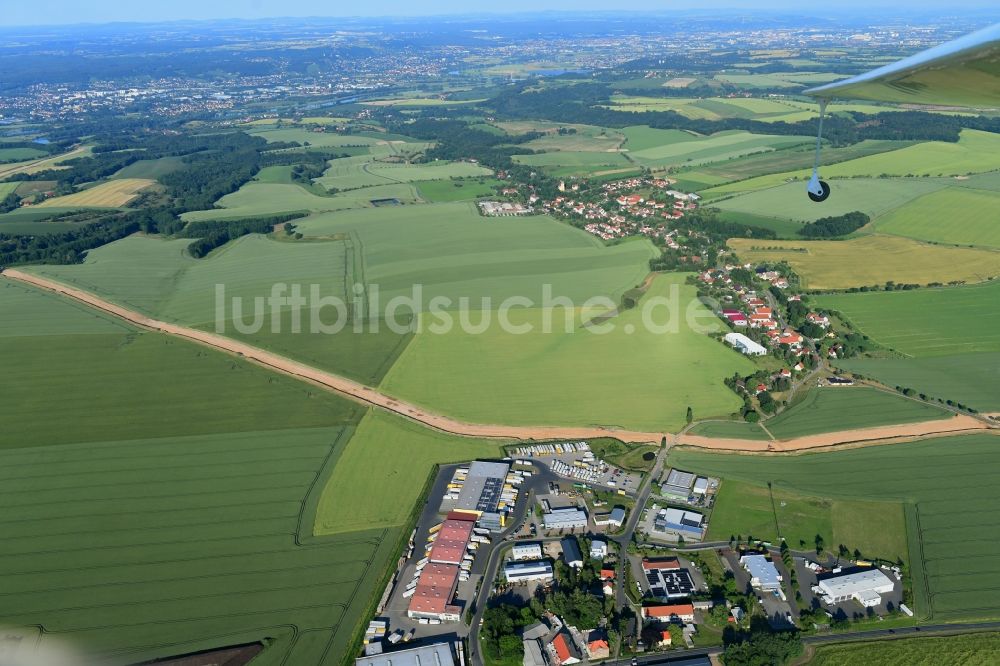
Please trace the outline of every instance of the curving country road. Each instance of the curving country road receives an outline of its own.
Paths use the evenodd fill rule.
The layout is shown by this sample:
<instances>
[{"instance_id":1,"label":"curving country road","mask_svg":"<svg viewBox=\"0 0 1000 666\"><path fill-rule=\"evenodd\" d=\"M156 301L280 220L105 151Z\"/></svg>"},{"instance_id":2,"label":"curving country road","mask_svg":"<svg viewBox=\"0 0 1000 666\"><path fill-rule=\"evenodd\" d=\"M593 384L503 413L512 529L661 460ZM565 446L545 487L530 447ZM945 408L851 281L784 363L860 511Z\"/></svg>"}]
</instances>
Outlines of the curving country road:
<instances>
[{"instance_id":1,"label":"curving country road","mask_svg":"<svg viewBox=\"0 0 1000 666\"><path fill-rule=\"evenodd\" d=\"M360 403L380 408L415 421L433 429L461 436L527 440L576 439L610 437L633 443L660 443L669 433L598 427L542 426L520 426L468 423L393 397L351 379L298 362L289 358L221 335L155 319L111 302L92 293L16 269L5 269L1 276L68 297L144 329L164 333L245 358L253 363L332 391ZM712 439L685 434L676 438L676 444L736 451L793 451L847 444L867 444L988 429L988 424L968 416L956 416L947 421L940 420L921 423L840 432L776 442L730 439Z\"/></svg>"}]
</instances>

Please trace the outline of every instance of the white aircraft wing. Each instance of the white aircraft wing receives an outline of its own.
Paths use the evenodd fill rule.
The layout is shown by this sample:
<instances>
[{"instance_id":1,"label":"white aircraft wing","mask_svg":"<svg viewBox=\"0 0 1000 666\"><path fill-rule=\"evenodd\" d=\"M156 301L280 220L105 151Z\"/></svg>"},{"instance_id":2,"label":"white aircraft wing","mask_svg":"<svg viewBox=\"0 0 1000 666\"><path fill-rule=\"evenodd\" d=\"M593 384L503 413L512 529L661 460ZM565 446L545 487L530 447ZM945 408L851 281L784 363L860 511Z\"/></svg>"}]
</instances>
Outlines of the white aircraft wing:
<instances>
[{"instance_id":1,"label":"white aircraft wing","mask_svg":"<svg viewBox=\"0 0 1000 666\"><path fill-rule=\"evenodd\" d=\"M976 108L1000 108L1000 23L990 27L925 51L895 63L852 78L807 90L805 94L820 99L852 99L932 105L941 105Z\"/></svg>"}]
</instances>

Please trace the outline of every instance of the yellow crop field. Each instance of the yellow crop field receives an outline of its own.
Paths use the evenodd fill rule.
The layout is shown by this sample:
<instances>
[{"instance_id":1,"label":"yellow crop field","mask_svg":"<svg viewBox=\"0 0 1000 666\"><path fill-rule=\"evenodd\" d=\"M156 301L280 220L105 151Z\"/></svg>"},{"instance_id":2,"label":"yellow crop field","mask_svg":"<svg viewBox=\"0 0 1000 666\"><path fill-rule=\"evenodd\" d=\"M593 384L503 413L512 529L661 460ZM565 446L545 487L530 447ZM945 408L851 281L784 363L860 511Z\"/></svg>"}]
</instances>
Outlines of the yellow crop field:
<instances>
[{"instance_id":1,"label":"yellow crop field","mask_svg":"<svg viewBox=\"0 0 1000 666\"><path fill-rule=\"evenodd\" d=\"M57 163L68 160L89 156L92 151L91 146L85 146L76 148L68 152L38 160L30 160L19 162L0 165L0 178L5 178L12 175L21 173L28 174L32 174L49 169L54 169L67 168L58 166Z\"/></svg>"},{"instance_id":2,"label":"yellow crop field","mask_svg":"<svg viewBox=\"0 0 1000 666\"><path fill-rule=\"evenodd\" d=\"M854 239L839 241L789 241L746 239L729 239L728 245L745 261L766 262L787 261L802 279L804 287L816 289L842 289L893 282L922 284L957 281L978 282L1000 275L1000 253L992 250L948 247L928 244L905 238L879 235L872 235Z\"/></svg>"},{"instance_id":3,"label":"yellow crop field","mask_svg":"<svg viewBox=\"0 0 1000 666\"><path fill-rule=\"evenodd\" d=\"M152 179L126 178L106 182L76 193L46 200L39 205L43 207L104 207L111 208L123 206L136 197L141 190L155 183Z\"/></svg>"}]
</instances>

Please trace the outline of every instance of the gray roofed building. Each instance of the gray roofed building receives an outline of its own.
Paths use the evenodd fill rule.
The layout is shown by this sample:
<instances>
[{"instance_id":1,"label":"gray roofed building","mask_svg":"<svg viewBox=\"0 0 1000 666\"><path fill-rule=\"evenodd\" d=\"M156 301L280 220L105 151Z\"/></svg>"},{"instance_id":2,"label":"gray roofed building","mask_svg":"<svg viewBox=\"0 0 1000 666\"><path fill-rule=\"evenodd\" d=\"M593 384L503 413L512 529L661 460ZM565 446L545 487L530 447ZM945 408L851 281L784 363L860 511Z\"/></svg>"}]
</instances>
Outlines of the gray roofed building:
<instances>
[{"instance_id":1,"label":"gray roofed building","mask_svg":"<svg viewBox=\"0 0 1000 666\"><path fill-rule=\"evenodd\" d=\"M576 538L570 536L562 539L561 544L563 552L563 557L566 563L571 567L578 568L582 568L583 564L582 555Z\"/></svg>"},{"instance_id":2,"label":"gray roofed building","mask_svg":"<svg viewBox=\"0 0 1000 666\"><path fill-rule=\"evenodd\" d=\"M527 626L522 631L522 637L526 640L540 639L544 637L549 633L550 629L544 622L539 621Z\"/></svg>"},{"instance_id":3,"label":"gray roofed building","mask_svg":"<svg viewBox=\"0 0 1000 666\"><path fill-rule=\"evenodd\" d=\"M879 569L872 569L849 574L827 578L818 582L817 586L822 592L824 601L829 604L854 599L866 607L878 606L881 602L881 595L891 593L894 589L894 582Z\"/></svg>"},{"instance_id":4,"label":"gray roofed building","mask_svg":"<svg viewBox=\"0 0 1000 666\"><path fill-rule=\"evenodd\" d=\"M611 524L619 526L623 525L625 520L626 512L625 507L617 506L612 509L610 519Z\"/></svg>"},{"instance_id":5,"label":"gray roofed building","mask_svg":"<svg viewBox=\"0 0 1000 666\"><path fill-rule=\"evenodd\" d=\"M669 507L661 510L654 520L654 529L666 532L673 531L700 539L704 534L704 516L696 512Z\"/></svg>"},{"instance_id":6,"label":"gray roofed building","mask_svg":"<svg viewBox=\"0 0 1000 666\"><path fill-rule=\"evenodd\" d=\"M360 657L356 659L355 666L455 666L456 663L451 642L444 642L410 649L388 652L382 654Z\"/></svg>"},{"instance_id":7,"label":"gray roofed building","mask_svg":"<svg viewBox=\"0 0 1000 666\"><path fill-rule=\"evenodd\" d=\"M685 499L689 497L695 477L694 473L673 469L668 474L667 478L661 486L661 494L664 496Z\"/></svg>"},{"instance_id":8,"label":"gray roofed building","mask_svg":"<svg viewBox=\"0 0 1000 666\"><path fill-rule=\"evenodd\" d=\"M551 563L546 560L539 560L535 561L509 562L504 566L504 574L509 582L533 581L534 580L547 581L553 579L553 571Z\"/></svg>"},{"instance_id":9,"label":"gray roofed building","mask_svg":"<svg viewBox=\"0 0 1000 666\"><path fill-rule=\"evenodd\" d=\"M751 585L756 588L766 591L774 591L780 588L781 577L775 565L763 555L745 555L740 558L740 564L751 574Z\"/></svg>"},{"instance_id":10,"label":"gray roofed building","mask_svg":"<svg viewBox=\"0 0 1000 666\"><path fill-rule=\"evenodd\" d=\"M548 654L543 648L541 640L537 639L524 639L523 644L524 653L523 660L523 666L549 666Z\"/></svg>"},{"instance_id":11,"label":"gray roofed building","mask_svg":"<svg viewBox=\"0 0 1000 666\"><path fill-rule=\"evenodd\" d=\"M492 513L496 511L506 476L510 467L505 463L473 461L470 466L458 498L455 504L455 508L468 511L478 511L482 513Z\"/></svg>"},{"instance_id":12,"label":"gray roofed building","mask_svg":"<svg viewBox=\"0 0 1000 666\"><path fill-rule=\"evenodd\" d=\"M543 514L543 524L546 529L559 529L583 527L587 527L587 515L585 511L577 507L564 507L566 508L554 509L547 513Z\"/></svg>"}]
</instances>

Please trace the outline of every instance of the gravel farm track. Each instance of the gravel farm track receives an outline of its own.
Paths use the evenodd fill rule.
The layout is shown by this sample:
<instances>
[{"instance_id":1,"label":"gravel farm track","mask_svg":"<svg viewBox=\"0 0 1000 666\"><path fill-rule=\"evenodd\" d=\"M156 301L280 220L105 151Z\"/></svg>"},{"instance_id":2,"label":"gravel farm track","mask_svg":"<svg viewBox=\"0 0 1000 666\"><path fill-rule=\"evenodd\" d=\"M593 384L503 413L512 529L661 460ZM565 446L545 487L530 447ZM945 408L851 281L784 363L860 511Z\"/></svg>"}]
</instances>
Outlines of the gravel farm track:
<instances>
[{"instance_id":1,"label":"gravel farm track","mask_svg":"<svg viewBox=\"0 0 1000 666\"><path fill-rule=\"evenodd\" d=\"M1 273L4 277L57 293L124 320L140 328L189 340L240 357L264 367L335 392L358 402L383 409L444 432L470 437L530 440L579 439L612 437L631 443L661 442L694 447L746 452L788 452L839 446L860 446L979 431L991 428L987 423L971 416L957 415L951 419L828 433L781 441L765 441L708 438L684 434L675 436L668 433L636 431L616 428L590 427L515 426L467 423L389 396L373 388L333 373L327 372L274 353L220 335L154 319L107 301L89 292L14 269L8 269Z\"/></svg>"}]
</instances>

